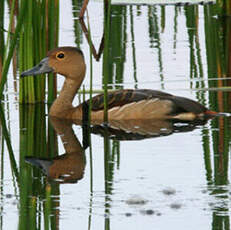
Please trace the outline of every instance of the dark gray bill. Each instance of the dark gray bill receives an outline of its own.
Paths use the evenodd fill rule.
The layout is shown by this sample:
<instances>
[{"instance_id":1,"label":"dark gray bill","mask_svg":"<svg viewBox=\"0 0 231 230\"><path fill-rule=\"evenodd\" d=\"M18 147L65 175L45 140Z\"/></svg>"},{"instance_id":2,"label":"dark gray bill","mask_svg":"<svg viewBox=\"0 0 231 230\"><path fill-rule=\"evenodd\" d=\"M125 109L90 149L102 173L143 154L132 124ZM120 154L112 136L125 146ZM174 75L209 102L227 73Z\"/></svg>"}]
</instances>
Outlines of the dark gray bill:
<instances>
[{"instance_id":1,"label":"dark gray bill","mask_svg":"<svg viewBox=\"0 0 231 230\"><path fill-rule=\"evenodd\" d=\"M43 59L42 59L40 63L34 67L28 70L21 73L21 77L33 75L36 75L46 73L53 72L53 68L50 67L48 63L48 57L47 57Z\"/></svg>"}]
</instances>

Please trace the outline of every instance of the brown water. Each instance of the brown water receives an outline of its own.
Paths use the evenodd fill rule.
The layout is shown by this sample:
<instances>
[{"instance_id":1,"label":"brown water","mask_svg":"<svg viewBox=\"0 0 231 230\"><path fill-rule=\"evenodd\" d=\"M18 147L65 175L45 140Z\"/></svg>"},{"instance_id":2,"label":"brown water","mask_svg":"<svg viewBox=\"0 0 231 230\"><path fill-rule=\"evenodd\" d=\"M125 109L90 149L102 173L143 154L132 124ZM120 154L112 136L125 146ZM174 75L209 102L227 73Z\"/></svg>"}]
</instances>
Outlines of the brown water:
<instances>
[{"instance_id":1,"label":"brown water","mask_svg":"<svg viewBox=\"0 0 231 230\"><path fill-rule=\"evenodd\" d=\"M6 90L5 112L14 152L20 175L19 183L16 182L5 143L1 161L1 170L0 229L145 229L200 229L204 230L221 229L230 230L230 197L231 191L229 182L230 168L230 117L219 117L203 125L185 127L185 124L178 124L173 128L170 124L166 124L160 129L165 136L128 141L120 141L96 134L91 135L91 146L84 153L78 142L82 145L82 129L78 126L73 126L77 141L69 126L58 123L56 130L66 131L67 143L75 147L76 154L69 162L77 162L70 171L77 174L78 183L61 184L52 180L48 183L47 178L41 171L25 162L24 156L36 155L36 150L44 147L38 135L31 144L26 142L28 136L36 132L38 120L44 124L48 122L43 110L47 110L46 105L20 109L12 80ZM112 6L112 27L110 43L109 68L111 75L110 84L111 88L144 88L157 89L194 99L219 112L230 112L230 89L223 87L230 86L230 77L225 61L229 56L226 46L221 42L224 37L223 29L231 28L228 19L212 17L212 6L191 6L185 7L165 6L142 6L126 5L124 6ZM60 2L60 46L75 46L77 41L84 53L87 65L90 66L90 57L89 46L83 34L76 40L76 34L79 25L74 25L72 3L66 0ZM91 1L88 8L93 42L97 51L100 44L103 31L103 5L99 2ZM102 56L98 63L93 58L93 89L102 89ZM57 146L59 155L66 153L59 135ZM84 82L86 89L89 89L90 67ZM58 83L60 88L64 79L61 76ZM149 136L159 136L156 131ZM59 168L68 163L60 162ZM76 96L75 105L80 101ZM222 75L218 70L222 66ZM226 51L221 51L223 44ZM38 202L34 209L33 202ZM8 75L12 78L12 70ZM51 123L48 129L52 129Z\"/></svg>"}]
</instances>

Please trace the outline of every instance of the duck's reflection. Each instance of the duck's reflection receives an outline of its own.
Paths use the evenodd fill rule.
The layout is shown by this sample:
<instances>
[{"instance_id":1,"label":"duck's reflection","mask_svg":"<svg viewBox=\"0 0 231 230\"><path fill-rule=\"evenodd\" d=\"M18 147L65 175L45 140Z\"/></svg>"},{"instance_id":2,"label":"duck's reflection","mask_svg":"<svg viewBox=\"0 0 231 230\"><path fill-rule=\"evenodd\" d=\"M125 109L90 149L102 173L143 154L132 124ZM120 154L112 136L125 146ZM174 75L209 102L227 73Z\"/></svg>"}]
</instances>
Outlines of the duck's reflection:
<instances>
[{"instance_id":1,"label":"duck's reflection","mask_svg":"<svg viewBox=\"0 0 231 230\"><path fill-rule=\"evenodd\" d=\"M111 122L106 126L95 123L89 127L84 125L83 128L83 146L81 145L72 128L73 123L69 121L53 118L49 118L55 130L60 137L66 151L64 154L55 157L51 159L44 159L33 157L26 157L26 161L41 168L48 178L56 181L59 183L74 183L83 178L86 162L84 148L88 147L88 142L89 132L105 137L116 140L139 140L149 138L171 135L172 134L182 132L188 132L194 130L198 125L202 125L202 123L178 123L168 120L141 120L119 121Z\"/></svg>"},{"instance_id":2,"label":"duck's reflection","mask_svg":"<svg viewBox=\"0 0 231 230\"><path fill-rule=\"evenodd\" d=\"M112 121L106 126L98 124L93 125L90 129L91 133L98 134L102 136L107 136L111 139L122 141L123 140L142 140L142 139L158 137L170 135L174 133L184 132L188 132L192 131L200 125L204 125L207 121L198 121L187 123L178 122L169 120L158 120L139 120L117 121Z\"/></svg>"},{"instance_id":3,"label":"duck's reflection","mask_svg":"<svg viewBox=\"0 0 231 230\"><path fill-rule=\"evenodd\" d=\"M60 135L63 144L66 151L65 153L61 155L51 159L44 159L33 157L26 157L26 161L41 168L46 175L47 175L49 179L52 179L60 183L75 183L79 180L83 178L85 166L85 154L83 149L72 128L72 123L62 120L51 118L50 120L54 128L58 135Z\"/></svg>"}]
</instances>

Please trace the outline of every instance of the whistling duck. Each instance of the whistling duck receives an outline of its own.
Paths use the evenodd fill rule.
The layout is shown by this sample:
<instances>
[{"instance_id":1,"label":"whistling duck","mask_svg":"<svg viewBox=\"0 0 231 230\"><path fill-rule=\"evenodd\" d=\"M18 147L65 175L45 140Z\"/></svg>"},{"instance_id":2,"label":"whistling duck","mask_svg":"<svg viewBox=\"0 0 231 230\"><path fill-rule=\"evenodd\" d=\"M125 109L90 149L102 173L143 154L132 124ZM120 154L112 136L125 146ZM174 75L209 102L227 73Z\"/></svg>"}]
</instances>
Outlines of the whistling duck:
<instances>
[{"instance_id":1,"label":"whistling duck","mask_svg":"<svg viewBox=\"0 0 231 230\"><path fill-rule=\"evenodd\" d=\"M200 120L206 119L217 114L216 112L209 110L198 102L188 99L184 97L176 96L164 92L148 89L126 89L108 93L108 120L121 120L154 119L173 119L185 121ZM72 102L85 77L86 67L83 54L80 49L73 47L60 47L49 51L46 57L36 66L22 73L21 76L35 75L52 72L59 73L65 77L65 82L59 95L50 108L49 115L55 117L73 120L82 120L83 116L82 114L83 106L89 104L89 100L75 107L72 106ZM92 98L92 105L91 120L103 120L104 112L104 98L103 93Z\"/></svg>"}]
</instances>

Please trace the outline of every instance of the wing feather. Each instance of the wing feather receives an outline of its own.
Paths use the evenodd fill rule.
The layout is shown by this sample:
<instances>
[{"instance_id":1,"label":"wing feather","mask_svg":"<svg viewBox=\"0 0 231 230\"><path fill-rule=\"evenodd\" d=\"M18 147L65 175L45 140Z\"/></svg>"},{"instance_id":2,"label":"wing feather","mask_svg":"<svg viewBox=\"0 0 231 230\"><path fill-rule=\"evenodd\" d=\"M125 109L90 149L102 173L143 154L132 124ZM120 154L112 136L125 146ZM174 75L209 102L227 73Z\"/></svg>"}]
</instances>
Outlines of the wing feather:
<instances>
[{"instance_id":1,"label":"wing feather","mask_svg":"<svg viewBox=\"0 0 231 230\"><path fill-rule=\"evenodd\" d=\"M129 89L125 90L120 90L113 92L109 92L108 95L108 109L116 108L117 107L121 107L121 110L125 105L129 105L131 103L147 100L147 103L151 103L154 102L150 99L166 100L171 101L171 106L172 106L171 110L171 114L176 114L186 112L190 112L198 114L207 111L207 108L197 102L187 98L176 96L163 92L155 90L141 89L136 89L134 90ZM104 109L104 94L100 94L92 98L92 110L96 112ZM89 105L89 100L85 102ZM144 108L146 105L144 102L143 104Z\"/></svg>"}]
</instances>

